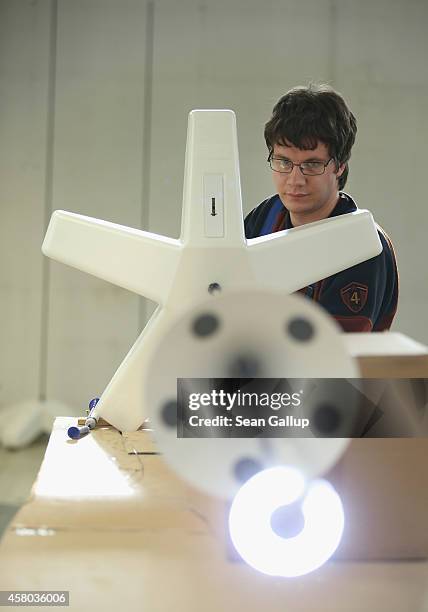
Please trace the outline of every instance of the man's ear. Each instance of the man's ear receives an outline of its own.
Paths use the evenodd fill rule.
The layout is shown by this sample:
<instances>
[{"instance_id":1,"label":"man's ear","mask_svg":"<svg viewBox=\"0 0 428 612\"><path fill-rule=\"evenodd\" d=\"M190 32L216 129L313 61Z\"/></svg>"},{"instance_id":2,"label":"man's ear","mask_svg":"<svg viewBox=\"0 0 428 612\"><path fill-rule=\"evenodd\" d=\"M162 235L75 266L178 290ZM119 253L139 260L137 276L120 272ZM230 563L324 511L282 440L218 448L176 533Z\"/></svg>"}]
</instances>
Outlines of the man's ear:
<instances>
[{"instance_id":1,"label":"man's ear","mask_svg":"<svg viewBox=\"0 0 428 612\"><path fill-rule=\"evenodd\" d=\"M339 178L343 173L346 167L346 163L339 165L339 167L337 173L337 178Z\"/></svg>"}]
</instances>

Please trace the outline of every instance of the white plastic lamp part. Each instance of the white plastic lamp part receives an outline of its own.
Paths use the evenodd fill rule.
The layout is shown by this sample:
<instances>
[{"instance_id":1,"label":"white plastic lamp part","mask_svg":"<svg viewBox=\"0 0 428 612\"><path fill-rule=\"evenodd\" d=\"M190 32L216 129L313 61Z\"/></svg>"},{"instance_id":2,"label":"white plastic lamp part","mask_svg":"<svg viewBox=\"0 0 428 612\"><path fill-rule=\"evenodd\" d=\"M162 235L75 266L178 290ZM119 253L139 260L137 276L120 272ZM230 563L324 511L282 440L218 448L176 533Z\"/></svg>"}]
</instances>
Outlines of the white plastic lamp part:
<instances>
[{"instance_id":1,"label":"white plastic lamp part","mask_svg":"<svg viewBox=\"0 0 428 612\"><path fill-rule=\"evenodd\" d=\"M339 496L330 483L321 479L312 481L306 489L303 476L297 469L285 466L279 466L258 473L246 482L240 489L233 500L229 516L229 528L232 541L237 551L246 563L255 569L265 574L290 578L300 576L313 571L322 566L333 554L340 542L344 527L344 516L343 507ZM278 535L271 526L272 514L279 508L300 500L304 522L303 527L298 534L288 538Z\"/></svg>"},{"instance_id":2,"label":"white plastic lamp part","mask_svg":"<svg viewBox=\"0 0 428 612\"><path fill-rule=\"evenodd\" d=\"M345 425L353 422L353 408L338 397L337 388L328 384L305 399L305 377L321 380L321 388L325 379L358 377L359 373L356 363L346 352L343 339L334 320L309 300L299 295L287 296L277 291L257 290L242 290L218 295L194 306L170 321L148 364L147 383L143 396L145 405L150 406L150 420L159 449L170 466L193 486L211 495L231 499L243 482L238 476L239 466L249 462L261 470L281 463L299 468L306 479L312 479L330 469L338 460L349 444L349 431ZM166 417L165 410L177 401L177 378L200 379L246 377L234 372L234 362L248 358L257 369L256 377L272 379L287 378L297 391L304 390L301 407L292 409L297 416L308 416L304 411L316 408L324 402L334 406L341 415L345 430L335 432L336 438L314 437L312 430L306 429L303 437L256 438L218 438L214 429L212 438L177 438L177 425ZM196 324L207 315L218 325L201 337L195 330Z\"/></svg>"},{"instance_id":3,"label":"white plastic lamp part","mask_svg":"<svg viewBox=\"0 0 428 612\"><path fill-rule=\"evenodd\" d=\"M158 308L125 358L100 398L95 416L101 416L122 431L136 430L148 415L149 409L143 398L144 387L151 383L146 374L151 354L162 338L170 320L207 296L209 286L216 283L225 291L252 287L276 289L291 293L311 283L357 264L380 253L382 248L371 213L363 210L250 240L245 239L244 233L235 114L230 110L194 110L189 115L186 152L181 234L179 240L65 211L54 211L41 249L45 255L158 302Z\"/></svg>"}]
</instances>

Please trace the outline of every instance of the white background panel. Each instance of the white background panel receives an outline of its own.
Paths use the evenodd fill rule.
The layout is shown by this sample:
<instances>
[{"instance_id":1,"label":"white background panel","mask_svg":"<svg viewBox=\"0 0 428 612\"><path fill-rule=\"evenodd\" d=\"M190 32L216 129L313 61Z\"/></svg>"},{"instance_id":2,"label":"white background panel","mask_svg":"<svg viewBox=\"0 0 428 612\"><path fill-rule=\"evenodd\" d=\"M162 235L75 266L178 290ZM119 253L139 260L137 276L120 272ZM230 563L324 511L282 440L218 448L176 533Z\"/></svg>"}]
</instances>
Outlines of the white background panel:
<instances>
[{"instance_id":1,"label":"white background panel","mask_svg":"<svg viewBox=\"0 0 428 612\"><path fill-rule=\"evenodd\" d=\"M358 3L347 0L340 3L337 27L338 56L336 80L338 85L349 101L358 120L357 141L352 155L350 177L346 188L355 196L360 207L372 210L376 220L390 236L395 246L400 276L400 292L399 307L393 328L424 342L428 343L428 329L425 322L428 302L428 281L426 229L428 225L428 211L425 182L427 164L426 143L428 139L428 73L426 67L428 52L428 3L423 1L379 0L375 3L365 0Z\"/></svg>"},{"instance_id":2,"label":"white background panel","mask_svg":"<svg viewBox=\"0 0 428 612\"><path fill-rule=\"evenodd\" d=\"M44 233L45 187L50 18L48 1L34 2L0 2L0 347L0 406L38 396L39 388L42 282L42 258L40 246Z\"/></svg>"},{"instance_id":3,"label":"white background panel","mask_svg":"<svg viewBox=\"0 0 428 612\"><path fill-rule=\"evenodd\" d=\"M65 0L58 4L58 39L56 61L56 82L52 208L68 210L135 227L140 227L142 200L144 47L145 18L144 4L135 1L119 2L114 0L69 2ZM101 393L139 332L139 305L137 296L107 283L61 265L51 263L48 360L48 397L63 398L83 409L88 400Z\"/></svg>"}]
</instances>

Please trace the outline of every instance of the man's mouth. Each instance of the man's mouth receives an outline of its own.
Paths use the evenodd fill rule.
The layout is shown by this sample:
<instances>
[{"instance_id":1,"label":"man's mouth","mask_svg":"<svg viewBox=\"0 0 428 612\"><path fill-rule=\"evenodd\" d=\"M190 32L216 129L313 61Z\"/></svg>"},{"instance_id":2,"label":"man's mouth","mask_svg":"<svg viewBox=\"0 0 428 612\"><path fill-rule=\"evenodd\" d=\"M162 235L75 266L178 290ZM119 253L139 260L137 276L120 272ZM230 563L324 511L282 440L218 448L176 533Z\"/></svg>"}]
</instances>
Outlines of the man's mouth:
<instances>
[{"instance_id":1,"label":"man's mouth","mask_svg":"<svg viewBox=\"0 0 428 612\"><path fill-rule=\"evenodd\" d=\"M286 196L294 198L300 198L305 197L310 194L300 193L286 193Z\"/></svg>"}]
</instances>

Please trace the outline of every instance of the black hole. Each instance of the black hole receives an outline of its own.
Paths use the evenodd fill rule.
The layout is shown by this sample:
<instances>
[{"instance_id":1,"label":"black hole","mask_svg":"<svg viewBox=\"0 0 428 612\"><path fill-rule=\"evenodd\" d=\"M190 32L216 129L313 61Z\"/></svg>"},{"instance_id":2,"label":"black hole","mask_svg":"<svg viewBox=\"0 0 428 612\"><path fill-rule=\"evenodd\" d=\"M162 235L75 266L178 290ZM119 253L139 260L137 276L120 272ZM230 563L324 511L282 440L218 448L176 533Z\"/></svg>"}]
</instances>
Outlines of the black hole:
<instances>
[{"instance_id":1,"label":"black hole","mask_svg":"<svg viewBox=\"0 0 428 612\"><path fill-rule=\"evenodd\" d=\"M250 355L238 355L231 364L229 368L229 376L232 378L254 378L258 376L260 370L259 363L257 359Z\"/></svg>"},{"instance_id":2,"label":"black hole","mask_svg":"<svg viewBox=\"0 0 428 612\"><path fill-rule=\"evenodd\" d=\"M302 318L295 318L288 323L288 333L295 339L299 341L309 341L314 335L315 331L313 326L311 322L306 319Z\"/></svg>"},{"instance_id":3,"label":"black hole","mask_svg":"<svg viewBox=\"0 0 428 612\"><path fill-rule=\"evenodd\" d=\"M175 427L177 424L177 402L174 400L170 400L165 403L162 408L162 418L165 424L170 427Z\"/></svg>"},{"instance_id":4,"label":"black hole","mask_svg":"<svg viewBox=\"0 0 428 612\"><path fill-rule=\"evenodd\" d=\"M210 314L203 314L196 318L193 323L193 330L194 334L200 337L206 337L215 333L219 326L219 322L218 318L214 315Z\"/></svg>"},{"instance_id":5,"label":"black hole","mask_svg":"<svg viewBox=\"0 0 428 612\"><path fill-rule=\"evenodd\" d=\"M330 434L338 430L341 424L342 420L342 416L339 410L334 406L327 404L323 404L316 409L313 419L313 423L319 432L325 434Z\"/></svg>"},{"instance_id":6,"label":"black hole","mask_svg":"<svg viewBox=\"0 0 428 612\"><path fill-rule=\"evenodd\" d=\"M304 526L304 518L301 507L301 505L298 501L291 504L279 507L272 513L271 520L271 526L274 532L279 536L285 538L289 538L297 536L302 530Z\"/></svg>"},{"instance_id":7,"label":"black hole","mask_svg":"<svg viewBox=\"0 0 428 612\"><path fill-rule=\"evenodd\" d=\"M243 458L236 463L234 467L234 474L238 481L242 482L246 481L261 470L263 466L257 461L253 459L249 458Z\"/></svg>"},{"instance_id":8,"label":"black hole","mask_svg":"<svg viewBox=\"0 0 428 612\"><path fill-rule=\"evenodd\" d=\"M218 292L221 292L221 287L219 283L215 282L214 283L210 283L208 287L208 291L210 294L214 294Z\"/></svg>"}]
</instances>

